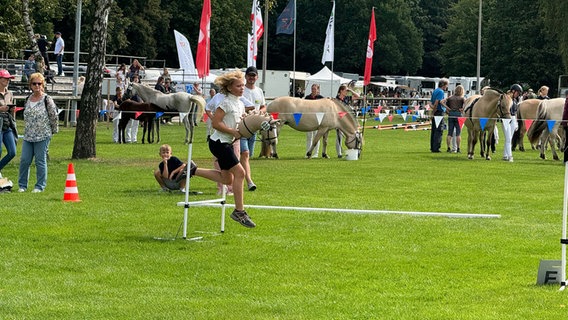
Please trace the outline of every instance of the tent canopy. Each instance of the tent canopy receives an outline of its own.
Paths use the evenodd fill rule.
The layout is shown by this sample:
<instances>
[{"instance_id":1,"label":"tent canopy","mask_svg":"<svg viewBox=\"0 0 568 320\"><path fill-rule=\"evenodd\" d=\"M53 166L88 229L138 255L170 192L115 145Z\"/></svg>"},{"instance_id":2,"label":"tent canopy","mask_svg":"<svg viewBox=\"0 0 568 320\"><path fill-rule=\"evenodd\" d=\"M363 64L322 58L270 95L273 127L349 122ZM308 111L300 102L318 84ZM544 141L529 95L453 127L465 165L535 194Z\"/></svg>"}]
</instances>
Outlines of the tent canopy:
<instances>
[{"instance_id":1,"label":"tent canopy","mask_svg":"<svg viewBox=\"0 0 568 320\"><path fill-rule=\"evenodd\" d=\"M320 94L325 97L335 97L340 85L351 82L351 79L344 78L334 73L325 65L320 71L312 75L307 78L306 86L306 90L308 93L313 83L314 84L320 84Z\"/></svg>"}]
</instances>

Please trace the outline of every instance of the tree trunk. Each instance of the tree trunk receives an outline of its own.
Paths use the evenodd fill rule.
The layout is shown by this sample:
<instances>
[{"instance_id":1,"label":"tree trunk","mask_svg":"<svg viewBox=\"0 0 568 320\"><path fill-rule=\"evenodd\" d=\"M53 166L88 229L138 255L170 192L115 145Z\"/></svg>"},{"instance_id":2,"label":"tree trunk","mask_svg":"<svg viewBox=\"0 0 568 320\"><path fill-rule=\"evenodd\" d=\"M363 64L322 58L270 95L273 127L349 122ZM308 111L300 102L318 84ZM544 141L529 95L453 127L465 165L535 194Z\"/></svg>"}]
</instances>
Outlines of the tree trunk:
<instances>
[{"instance_id":1,"label":"tree trunk","mask_svg":"<svg viewBox=\"0 0 568 320\"><path fill-rule=\"evenodd\" d=\"M103 68L105 64L106 43L108 22L108 16L111 8L112 0L97 0L95 19L91 36L87 71L85 85L81 97L81 104L80 115L77 122L72 159L87 159L96 157L96 129L98 114L97 110L101 103L101 92L103 73Z\"/></svg>"},{"instance_id":2,"label":"tree trunk","mask_svg":"<svg viewBox=\"0 0 568 320\"><path fill-rule=\"evenodd\" d=\"M29 0L22 0L22 16L24 25L29 41L30 46L35 54L39 54L39 50L34 34L33 27L30 20L29 15Z\"/></svg>"}]
</instances>

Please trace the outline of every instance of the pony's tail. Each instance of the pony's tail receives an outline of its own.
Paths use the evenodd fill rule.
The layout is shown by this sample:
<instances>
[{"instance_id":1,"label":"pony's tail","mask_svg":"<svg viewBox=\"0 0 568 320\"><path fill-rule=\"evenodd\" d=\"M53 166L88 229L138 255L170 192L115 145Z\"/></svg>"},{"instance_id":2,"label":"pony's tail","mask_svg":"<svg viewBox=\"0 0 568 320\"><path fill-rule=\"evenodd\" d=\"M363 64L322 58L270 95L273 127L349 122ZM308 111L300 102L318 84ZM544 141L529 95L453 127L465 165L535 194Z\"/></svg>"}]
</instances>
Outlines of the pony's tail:
<instances>
[{"instance_id":1,"label":"pony's tail","mask_svg":"<svg viewBox=\"0 0 568 320\"><path fill-rule=\"evenodd\" d=\"M190 100L197 105L197 108L195 118L198 122L199 121L203 118L204 115L206 102L202 96L196 95L191 95Z\"/></svg>"},{"instance_id":2,"label":"pony's tail","mask_svg":"<svg viewBox=\"0 0 568 320\"><path fill-rule=\"evenodd\" d=\"M537 115L535 120L533 124L532 124L527 132L527 136L531 144L537 143L542 133L547 127L547 122L545 121L547 110L546 106L542 101L537 108Z\"/></svg>"}]
</instances>

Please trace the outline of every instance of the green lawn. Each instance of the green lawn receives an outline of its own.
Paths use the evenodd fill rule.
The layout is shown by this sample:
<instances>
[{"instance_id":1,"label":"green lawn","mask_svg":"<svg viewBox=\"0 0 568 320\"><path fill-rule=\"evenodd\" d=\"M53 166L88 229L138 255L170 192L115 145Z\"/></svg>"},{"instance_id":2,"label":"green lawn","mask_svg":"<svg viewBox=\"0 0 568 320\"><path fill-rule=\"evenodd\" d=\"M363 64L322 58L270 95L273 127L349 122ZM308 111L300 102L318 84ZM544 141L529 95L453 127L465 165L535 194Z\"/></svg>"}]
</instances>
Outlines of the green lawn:
<instances>
[{"instance_id":1,"label":"green lawn","mask_svg":"<svg viewBox=\"0 0 568 320\"><path fill-rule=\"evenodd\" d=\"M48 185L45 193L0 194L0 319L453 319L562 319L567 315L566 294L557 285L539 286L535 283L540 259L560 259L564 168L559 161L539 159L537 151L514 152L515 163L501 161L502 143L492 161L466 159L466 140L462 145L463 154L429 153L429 131L366 130L363 156L358 162L335 158L335 134L330 134L329 159L304 159L305 135L285 127L280 133L279 160L254 158L251 163L258 190L245 193L245 203L259 205L462 213L501 214L499 219L466 219L385 214L360 214L252 209L248 211L258 226L248 230L227 217L225 234L219 234L220 208L190 207L187 237L204 237L200 242L181 239L183 209L175 204L185 199L182 193L160 193L152 174L159 161L157 144L113 144L107 123L98 125L97 159L70 161L75 130L64 127L51 141ZM171 144L176 155L185 160L188 150L183 144L184 129L177 126L161 126L162 142ZM81 203L62 202L68 162L74 163ZM199 126L193 147L194 159L201 167L213 167L205 140L204 124ZM191 181L192 189L203 191L203 196L192 196L190 200L215 198L216 188L212 182L197 177ZM16 182L20 154L1 173ZM29 184L36 182L34 168ZM372 119L367 126L378 125Z\"/></svg>"}]
</instances>

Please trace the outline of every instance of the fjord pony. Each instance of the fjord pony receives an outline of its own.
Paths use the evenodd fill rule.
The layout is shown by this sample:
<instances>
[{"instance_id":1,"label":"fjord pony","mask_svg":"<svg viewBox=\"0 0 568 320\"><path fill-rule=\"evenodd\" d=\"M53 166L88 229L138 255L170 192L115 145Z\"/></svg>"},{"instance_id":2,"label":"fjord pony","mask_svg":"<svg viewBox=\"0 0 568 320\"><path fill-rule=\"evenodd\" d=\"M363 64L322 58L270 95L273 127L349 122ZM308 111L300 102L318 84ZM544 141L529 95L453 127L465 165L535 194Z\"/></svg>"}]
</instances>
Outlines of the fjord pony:
<instances>
[{"instance_id":1,"label":"fjord pony","mask_svg":"<svg viewBox=\"0 0 568 320\"><path fill-rule=\"evenodd\" d=\"M187 113L188 115L182 119L186 130L185 143L189 143L193 141L193 135L195 123L192 119L201 119L203 116L205 105L205 100L200 96L191 94L184 92L179 92L166 94L147 86L137 83L130 83L129 89L133 95L138 94L144 102L152 103L160 107L165 111L173 111L181 113Z\"/></svg>"},{"instance_id":2,"label":"fjord pony","mask_svg":"<svg viewBox=\"0 0 568 320\"><path fill-rule=\"evenodd\" d=\"M497 118L510 119L510 108L512 104L511 96L497 89L487 88L483 96L472 96L466 100L466 106L464 110L464 114L466 118L465 124L468 129L468 159L473 159L475 146L478 140L480 141L480 155L486 159L491 161L490 150L490 143L494 130ZM488 119L482 130L481 123L482 119Z\"/></svg>"},{"instance_id":3,"label":"fjord pony","mask_svg":"<svg viewBox=\"0 0 568 320\"><path fill-rule=\"evenodd\" d=\"M523 100L518 106L517 111L517 127L518 129L513 136L512 145L512 150L514 151L518 145L520 151L525 151L524 142L524 137L527 132L527 128L525 120L535 120L537 116L537 111L539 104L544 100L534 99ZM534 146L531 148L535 149Z\"/></svg>"},{"instance_id":4,"label":"fjord pony","mask_svg":"<svg viewBox=\"0 0 568 320\"><path fill-rule=\"evenodd\" d=\"M267 107L267 112L271 114L278 113L278 119L281 120L281 125L286 124L296 130L304 132L313 131L317 130L317 134L313 140L312 144L306 154L307 158L311 158L312 152L318 141L332 129L338 129L346 136L345 145L350 149L358 149L360 154L362 146L363 138L358 129L358 123L352 111L348 106L336 99L328 99L310 100L288 97L280 97L271 102ZM327 145L327 139L323 139L322 157L328 158L326 151Z\"/></svg>"},{"instance_id":5,"label":"fjord pony","mask_svg":"<svg viewBox=\"0 0 568 320\"><path fill-rule=\"evenodd\" d=\"M147 132L147 143L154 143L154 123L156 126L157 142L160 142L159 121L155 116L156 112L164 111L156 105L149 103L142 103L131 100L125 100L116 108L121 111L121 113L118 125L119 130L118 143L125 143L125 129L130 119L136 119L144 122L143 130L142 143L144 143ZM139 112L143 112L137 118L135 114Z\"/></svg>"},{"instance_id":6,"label":"fjord pony","mask_svg":"<svg viewBox=\"0 0 568 320\"><path fill-rule=\"evenodd\" d=\"M560 137L564 136L563 131L560 127L565 99L561 98L555 98L557 99L542 100L537 109L536 119L535 120L527 132L527 136L530 142L534 144L541 140L540 147L540 156L542 159L546 159L545 150L547 143L550 145L554 160L560 160L556 152L556 145L558 144L563 145ZM549 124L555 123L550 131Z\"/></svg>"}]
</instances>

